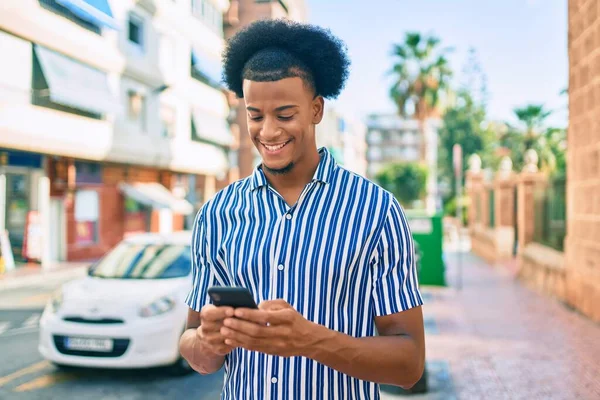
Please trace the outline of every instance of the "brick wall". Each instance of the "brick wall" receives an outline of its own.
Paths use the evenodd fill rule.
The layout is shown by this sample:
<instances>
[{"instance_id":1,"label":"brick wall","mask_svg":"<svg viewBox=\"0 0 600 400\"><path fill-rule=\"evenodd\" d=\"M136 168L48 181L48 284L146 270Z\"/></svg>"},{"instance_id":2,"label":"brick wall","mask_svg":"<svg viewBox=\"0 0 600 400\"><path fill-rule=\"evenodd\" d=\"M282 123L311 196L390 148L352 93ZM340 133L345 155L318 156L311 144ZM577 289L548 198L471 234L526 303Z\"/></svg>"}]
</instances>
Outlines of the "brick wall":
<instances>
[{"instance_id":1,"label":"brick wall","mask_svg":"<svg viewBox=\"0 0 600 400\"><path fill-rule=\"evenodd\" d=\"M600 239L600 171L600 0L568 0L569 30L568 46L569 56L569 110L567 192L568 209L567 214L568 223L566 245L567 283L567 296L570 303L594 320L600 321Z\"/></svg>"}]
</instances>

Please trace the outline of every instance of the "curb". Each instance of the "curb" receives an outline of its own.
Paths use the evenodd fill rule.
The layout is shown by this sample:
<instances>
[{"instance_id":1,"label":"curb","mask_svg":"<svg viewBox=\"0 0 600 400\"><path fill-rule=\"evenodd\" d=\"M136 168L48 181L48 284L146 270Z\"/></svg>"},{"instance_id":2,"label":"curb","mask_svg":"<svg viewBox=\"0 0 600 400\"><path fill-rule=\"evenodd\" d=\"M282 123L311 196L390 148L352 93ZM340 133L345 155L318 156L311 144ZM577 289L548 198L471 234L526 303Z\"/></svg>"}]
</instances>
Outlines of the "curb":
<instances>
[{"instance_id":1,"label":"curb","mask_svg":"<svg viewBox=\"0 0 600 400\"><path fill-rule=\"evenodd\" d=\"M87 272L87 266L77 266L79 267L74 267L57 270L42 271L38 274L26 276L4 279L0 277L0 292L6 290L38 285L42 283L57 283L85 276Z\"/></svg>"}]
</instances>

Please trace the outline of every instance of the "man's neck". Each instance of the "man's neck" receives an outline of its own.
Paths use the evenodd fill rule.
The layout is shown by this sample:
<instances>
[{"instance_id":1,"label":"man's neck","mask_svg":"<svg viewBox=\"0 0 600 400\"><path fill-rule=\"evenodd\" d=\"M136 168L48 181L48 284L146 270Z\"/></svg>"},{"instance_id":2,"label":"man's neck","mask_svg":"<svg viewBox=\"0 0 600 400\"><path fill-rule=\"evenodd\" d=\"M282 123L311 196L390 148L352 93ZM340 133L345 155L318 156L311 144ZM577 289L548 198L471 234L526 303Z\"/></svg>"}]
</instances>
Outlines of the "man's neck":
<instances>
[{"instance_id":1,"label":"man's neck","mask_svg":"<svg viewBox=\"0 0 600 400\"><path fill-rule=\"evenodd\" d=\"M302 160L302 162L295 165L290 172L283 174L273 174L265 168L262 169L269 183L276 191L280 193L292 191L300 191L312 180L320 162L320 155L316 149Z\"/></svg>"}]
</instances>

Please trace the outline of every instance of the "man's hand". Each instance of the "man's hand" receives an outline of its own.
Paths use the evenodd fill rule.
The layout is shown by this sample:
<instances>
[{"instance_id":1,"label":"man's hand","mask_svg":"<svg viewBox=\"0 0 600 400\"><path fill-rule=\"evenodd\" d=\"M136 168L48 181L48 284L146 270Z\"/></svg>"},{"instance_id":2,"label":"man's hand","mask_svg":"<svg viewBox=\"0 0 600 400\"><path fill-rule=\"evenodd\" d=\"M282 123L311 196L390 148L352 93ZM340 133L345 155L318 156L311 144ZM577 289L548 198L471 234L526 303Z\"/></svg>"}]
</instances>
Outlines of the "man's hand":
<instances>
[{"instance_id":1,"label":"man's hand","mask_svg":"<svg viewBox=\"0 0 600 400\"><path fill-rule=\"evenodd\" d=\"M234 318L229 317L224 320L224 326L221 330L221 334L225 337L225 344L231 347L242 347L248 350L261 352L267 354L285 357L298 356L305 356L310 353L310 350L319 339L315 333L319 326L307 320L289 304L283 300L273 300L260 303L258 310L239 308L234 311Z\"/></svg>"},{"instance_id":2,"label":"man's hand","mask_svg":"<svg viewBox=\"0 0 600 400\"><path fill-rule=\"evenodd\" d=\"M225 339L221 332L224 320L229 317L233 317L234 313L234 309L230 307L217 307L211 304L210 304L203 307L200 313L201 324L197 329L196 334L206 348L208 350L216 355L224 356L230 353L236 346L230 346L225 343Z\"/></svg>"}]
</instances>

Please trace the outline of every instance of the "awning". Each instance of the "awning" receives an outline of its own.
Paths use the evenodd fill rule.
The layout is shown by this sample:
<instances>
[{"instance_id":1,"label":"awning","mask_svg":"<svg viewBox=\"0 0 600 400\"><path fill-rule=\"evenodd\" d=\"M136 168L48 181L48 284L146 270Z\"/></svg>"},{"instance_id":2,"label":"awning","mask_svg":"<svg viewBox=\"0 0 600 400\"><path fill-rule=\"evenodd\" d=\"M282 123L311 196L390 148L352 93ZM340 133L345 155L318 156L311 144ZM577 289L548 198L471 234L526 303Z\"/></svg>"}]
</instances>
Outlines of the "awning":
<instances>
[{"instance_id":1,"label":"awning","mask_svg":"<svg viewBox=\"0 0 600 400\"><path fill-rule=\"evenodd\" d=\"M190 215L193 211L193 206L187 200L178 198L171 193L166 187L158 183L153 182L151 183L122 183L118 186L124 195L140 203L151 207L155 209L170 209L177 214Z\"/></svg>"},{"instance_id":2,"label":"awning","mask_svg":"<svg viewBox=\"0 0 600 400\"><path fill-rule=\"evenodd\" d=\"M102 114L115 111L118 103L113 96L109 87L107 74L101 71L57 53L39 45L35 45L35 52L40 64L49 89L49 94L51 101L66 106L90 112Z\"/></svg>"},{"instance_id":3,"label":"awning","mask_svg":"<svg viewBox=\"0 0 600 400\"><path fill-rule=\"evenodd\" d=\"M211 85L216 86L222 86L222 68L220 60L210 58L207 54L202 51L198 49L192 49L192 66L196 72L203 76Z\"/></svg>"},{"instance_id":4,"label":"awning","mask_svg":"<svg viewBox=\"0 0 600 400\"><path fill-rule=\"evenodd\" d=\"M192 111L193 122L196 132L196 136L200 139L223 146L228 146L233 144L234 140L228 123L225 117L220 117L217 115L201 110L196 109Z\"/></svg>"},{"instance_id":5,"label":"awning","mask_svg":"<svg viewBox=\"0 0 600 400\"><path fill-rule=\"evenodd\" d=\"M57 3L70 10L72 13L85 20L96 25L106 27L117 30L119 26L113 16L108 0L56 0Z\"/></svg>"}]
</instances>

